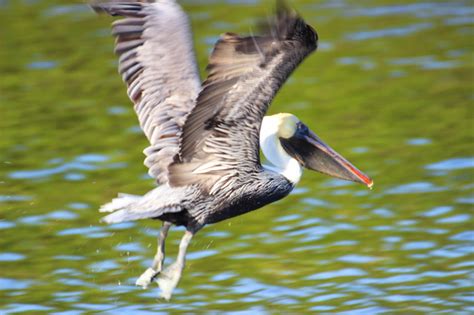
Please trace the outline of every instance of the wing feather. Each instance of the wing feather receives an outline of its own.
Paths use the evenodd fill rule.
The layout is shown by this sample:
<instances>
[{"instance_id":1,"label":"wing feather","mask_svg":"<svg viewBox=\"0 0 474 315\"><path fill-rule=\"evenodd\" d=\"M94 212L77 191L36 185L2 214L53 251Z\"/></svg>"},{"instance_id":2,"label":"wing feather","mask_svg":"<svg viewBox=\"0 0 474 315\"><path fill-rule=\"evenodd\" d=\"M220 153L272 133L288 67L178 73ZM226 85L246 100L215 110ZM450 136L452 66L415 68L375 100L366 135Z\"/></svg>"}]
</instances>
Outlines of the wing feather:
<instances>
[{"instance_id":1,"label":"wing feather","mask_svg":"<svg viewBox=\"0 0 474 315\"><path fill-rule=\"evenodd\" d=\"M317 34L296 12L281 4L266 36L241 37L232 33L227 33L221 36L214 49L207 68L208 76L198 97L197 104L187 118L180 140L181 144L180 160L170 166L170 184L178 186L199 183L210 192L215 192L221 187L225 187L228 180L244 176L249 171L260 167L259 152L259 133L261 122L274 96L288 77L304 58L317 48Z\"/></svg>"},{"instance_id":2,"label":"wing feather","mask_svg":"<svg viewBox=\"0 0 474 315\"><path fill-rule=\"evenodd\" d=\"M164 0L157 2L149 0L102 1L98 0L91 4L94 10L114 16L121 16L125 18L115 21L112 25L112 33L116 38L115 52L119 57L119 72L128 88L128 96L135 104L134 108L139 119L140 125L151 145L144 151L146 155L145 164L149 169L149 174L157 179L158 183L168 183L168 168L180 150L180 138L185 119L195 105L201 86L193 48L193 43L188 18L179 5L173 0Z\"/></svg>"}]
</instances>

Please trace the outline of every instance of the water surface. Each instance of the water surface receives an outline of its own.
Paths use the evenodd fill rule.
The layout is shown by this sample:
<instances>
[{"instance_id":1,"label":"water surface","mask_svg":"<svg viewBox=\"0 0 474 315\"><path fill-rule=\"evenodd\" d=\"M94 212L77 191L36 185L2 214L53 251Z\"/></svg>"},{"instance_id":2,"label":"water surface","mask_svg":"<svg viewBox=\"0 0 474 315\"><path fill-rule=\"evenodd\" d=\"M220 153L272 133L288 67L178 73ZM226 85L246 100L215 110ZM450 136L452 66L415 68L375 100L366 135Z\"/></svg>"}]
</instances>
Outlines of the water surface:
<instances>
[{"instance_id":1,"label":"water surface","mask_svg":"<svg viewBox=\"0 0 474 315\"><path fill-rule=\"evenodd\" d=\"M159 222L147 221L103 226L97 208L120 192L142 194L154 186L142 163L145 141L116 70L108 17L98 18L83 4L56 0L0 1L0 217L0 313L51 314L177 314L181 313L236 314L307 314L311 313L376 314L473 313L474 264L473 193L472 62L474 9L469 1L298 1L296 7L320 34L320 49L298 69L276 98L270 113L290 111L300 117L327 142L375 179L374 190L307 172L293 195L261 210L204 228L192 241L186 273L171 303L158 300L158 287L143 291L133 284L152 259ZM194 29L200 69L204 69L208 53L219 34L228 31L248 33L256 18L271 13L270 1L186 1L182 4L190 14ZM167 264L175 257L182 228L170 232Z\"/></svg>"}]
</instances>

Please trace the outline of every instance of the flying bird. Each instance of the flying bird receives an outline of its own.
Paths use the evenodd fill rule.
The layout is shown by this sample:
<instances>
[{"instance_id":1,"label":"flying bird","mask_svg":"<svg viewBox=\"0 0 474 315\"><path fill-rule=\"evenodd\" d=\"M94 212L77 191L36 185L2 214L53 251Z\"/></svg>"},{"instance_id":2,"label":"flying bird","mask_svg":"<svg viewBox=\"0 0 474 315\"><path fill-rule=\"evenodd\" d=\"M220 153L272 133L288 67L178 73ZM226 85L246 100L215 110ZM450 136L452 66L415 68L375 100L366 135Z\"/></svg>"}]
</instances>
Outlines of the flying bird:
<instances>
[{"instance_id":1,"label":"flying bird","mask_svg":"<svg viewBox=\"0 0 474 315\"><path fill-rule=\"evenodd\" d=\"M181 277L185 264L186 251L193 236L207 224L219 222L257 209L287 196L299 181L305 167L331 176L372 186L373 181L326 144L299 119L288 113L265 116L272 99L294 69L317 48L318 34L296 12L280 2L265 32L257 36L240 36L234 33L226 33L221 36L210 55L206 79L202 83L199 76L188 17L174 0L129 1L91 2L95 11L123 17L113 23L112 32L116 39L115 51L119 58L119 72L127 86L128 95L133 103L141 128L151 144L144 151L150 176L156 179L157 187L142 196L122 194L100 208L101 212L112 212L102 220L109 224L142 219L157 219L163 222L158 241L158 248L152 264L135 283L146 289L154 280L159 284L162 297L169 300ZM187 229L181 240L176 261L163 269L167 233L172 225L183 226ZM261 165L260 148L269 164Z\"/></svg>"}]
</instances>

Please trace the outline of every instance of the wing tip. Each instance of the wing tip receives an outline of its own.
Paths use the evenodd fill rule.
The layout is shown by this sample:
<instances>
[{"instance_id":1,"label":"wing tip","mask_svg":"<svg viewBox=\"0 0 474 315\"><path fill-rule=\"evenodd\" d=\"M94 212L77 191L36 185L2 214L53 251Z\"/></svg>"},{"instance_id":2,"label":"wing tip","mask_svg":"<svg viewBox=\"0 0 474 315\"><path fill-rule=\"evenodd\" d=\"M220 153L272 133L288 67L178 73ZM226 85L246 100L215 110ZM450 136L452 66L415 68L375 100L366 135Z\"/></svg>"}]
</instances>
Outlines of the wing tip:
<instances>
[{"instance_id":1,"label":"wing tip","mask_svg":"<svg viewBox=\"0 0 474 315\"><path fill-rule=\"evenodd\" d=\"M98 14L107 14L111 16L142 16L144 15L141 11L144 5L151 2L147 1L134 0L136 1L129 0L125 2L121 1L105 0L91 0L88 4L91 9Z\"/></svg>"},{"instance_id":2,"label":"wing tip","mask_svg":"<svg viewBox=\"0 0 474 315\"><path fill-rule=\"evenodd\" d=\"M307 46L316 48L319 38L316 30L306 22L296 10L288 5L286 1L282 0L276 0L276 12L273 20L270 26L271 35L275 35L281 40L298 40Z\"/></svg>"}]
</instances>

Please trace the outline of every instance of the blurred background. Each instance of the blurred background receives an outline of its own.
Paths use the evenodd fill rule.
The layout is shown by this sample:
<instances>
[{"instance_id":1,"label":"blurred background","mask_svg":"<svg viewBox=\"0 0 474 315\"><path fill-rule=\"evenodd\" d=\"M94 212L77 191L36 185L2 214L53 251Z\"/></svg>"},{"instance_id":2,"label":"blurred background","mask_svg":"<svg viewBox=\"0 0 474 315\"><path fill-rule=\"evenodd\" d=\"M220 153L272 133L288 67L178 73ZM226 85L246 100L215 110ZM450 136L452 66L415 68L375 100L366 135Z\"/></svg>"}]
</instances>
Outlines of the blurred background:
<instances>
[{"instance_id":1,"label":"blurred background","mask_svg":"<svg viewBox=\"0 0 474 315\"><path fill-rule=\"evenodd\" d=\"M160 223L151 220L108 226L99 223L98 207L112 199L118 192L142 194L154 186L143 164L143 150L147 145L117 71L108 16L97 17L84 3L58 0L0 0L0 313L57 314L177 314L181 313L236 314L299 314L322 313L357 314L470 314L474 313L473 142L473 34L474 8L471 1L339 0L290 2L320 34L320 49L300 66L278 95L269 113L292 112L304 120L319 136L375 180L374 190L307 171L295 191L286 199L249 214L204 228L191 243L186 271L171 304L158 300L157 286L144 291L134 285L135 279L151 264ZM184 0L180 2L191 17L199 63L203 78L207 57L220 33L229 31L247 34L260 18L272 14L273 1L212 1ZM175 257L182 230L174 229L168 239L168 263Z\"/></svg>"}]
</instances>

